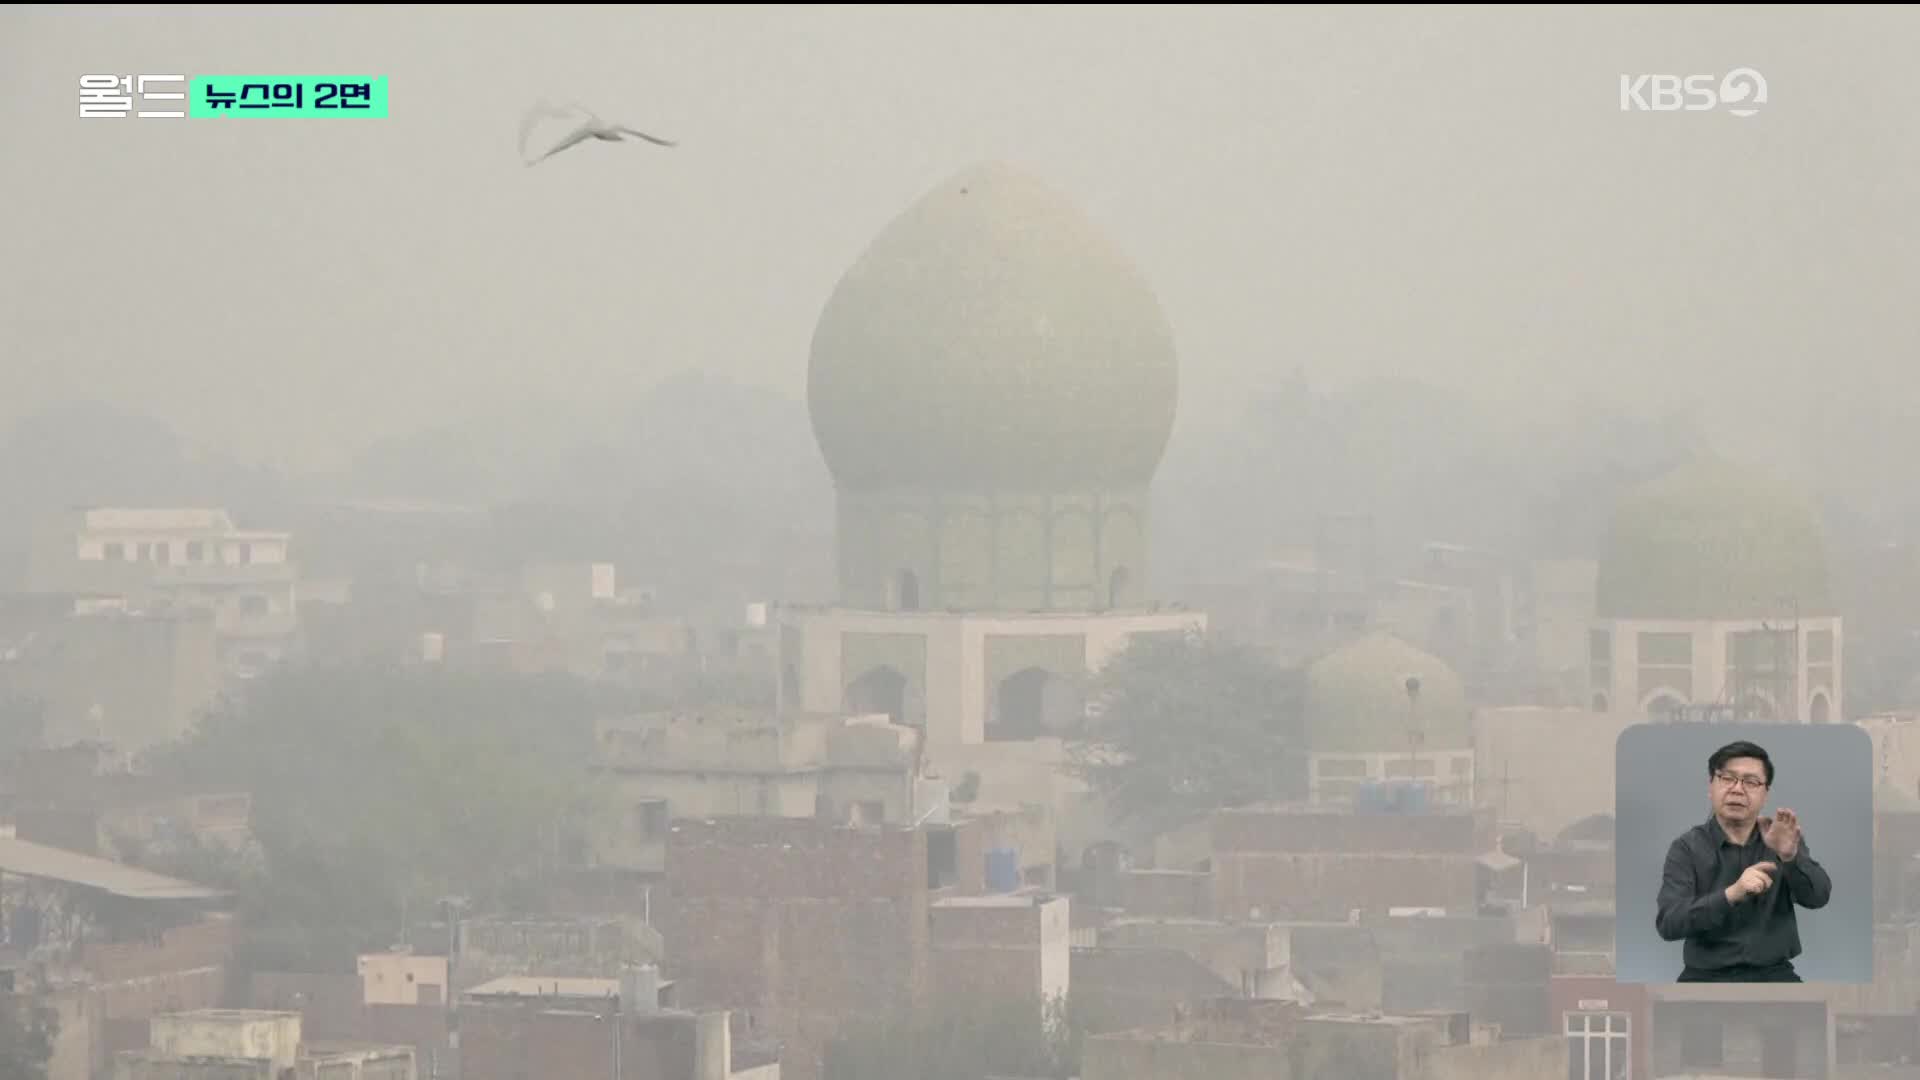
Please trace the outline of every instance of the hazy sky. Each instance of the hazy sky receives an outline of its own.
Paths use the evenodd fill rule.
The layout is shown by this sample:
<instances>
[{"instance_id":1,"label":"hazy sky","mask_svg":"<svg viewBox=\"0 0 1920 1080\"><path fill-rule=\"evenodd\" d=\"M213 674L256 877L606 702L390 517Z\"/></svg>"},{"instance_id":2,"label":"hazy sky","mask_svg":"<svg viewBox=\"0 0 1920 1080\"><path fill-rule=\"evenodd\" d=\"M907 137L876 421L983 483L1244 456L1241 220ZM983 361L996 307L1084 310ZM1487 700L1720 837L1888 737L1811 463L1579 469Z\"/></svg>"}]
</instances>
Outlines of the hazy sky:
<instances>
[{"instance_id":1,"label":"hazy sky","mask_svg":"<svg viewBox=\"0 0 1920 1080\"><path fill-rule=\"evenodd\" d=\"M838 278L882 225L946 176L985 158L1022 166L1081 201L1156 282L1183 351L1182 423L1199 423L1299 367L1318 383L1394 373L1447 382L1519 408L1589 392L1658 406L1693 397L1742 422L1750 441L1798 439L1791 425L1825 396L1920 407L1915 351L1920 14L1888 9L1395 10L577 9L9 10L0 16L0 334L0 418L81 395L147 408L192 436L259 458L316 462L389 434L508 409L597 410L683 368L702 368L802 397L812 323ZM77 78L92 73L387 75L394 113L385 121L80 120ZM1745 64L1767 76L1771 99L1759 115L1621 112L1621 73L1712 74ZM589 145L527 170L514 146L521 114L538 97L576 99L683 146Z\"/></svg>"}]
</instances>

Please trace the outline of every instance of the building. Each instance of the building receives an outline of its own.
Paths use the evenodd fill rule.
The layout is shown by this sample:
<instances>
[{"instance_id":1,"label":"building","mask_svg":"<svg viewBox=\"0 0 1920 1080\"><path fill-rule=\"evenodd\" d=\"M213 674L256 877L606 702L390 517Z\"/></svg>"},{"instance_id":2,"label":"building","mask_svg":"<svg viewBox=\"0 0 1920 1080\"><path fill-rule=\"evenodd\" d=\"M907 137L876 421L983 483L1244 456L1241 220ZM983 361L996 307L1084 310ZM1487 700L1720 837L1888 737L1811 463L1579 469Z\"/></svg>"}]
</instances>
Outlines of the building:
<instances>
[{"instance_id":1,"label":"building","mask_svg":"<svg viewBox=\"0 0 1920 1080\"><path fill-rule=\"evenodd\" d=\"M652 966L641 966L613 979L527 977L497 980L469 991L462 1006L463 1080L520 1080L527 1077L561 1080L780 1080L779 1063L764 1052L736 1047L727 1011L695 1012L674 1008L669 984L661 982Z\"/></svg>"},{"instance_id":2,"label":"building","mask_svg":"<svg viewBox=\"0 0 1920 1080\"><path fill-rule=\"evenodd\" d=\"M207 610L213 614L222 663L231 674L254 675L290 652L299 629L296 602L297 569L291 558L291 533L239 529L225 510L189 508L92 508L61 514L38 527L28 575L27 591L122 596L140 611L160 607Z\"/></svg>"},{"instance_id":3,"label":"building","mask_svg":"<svg viewBox=\"0 0 1920 1080\"><path fill-rule=\"evenodd\" d=\"M1563 1074L1568 1056L1562 1038L1554 1036L1504 1040L1463 1013L1418 1016L1320 1011L1289 1002L1224 1000L1204 1003L1187 1018L1167 1027L1091 1036L1085 1042L1082 1080L1187 1080L1194 1077L1276 1080L1470 1080L1538 1080Z\"/></svg>"},{"instance_id":4,"label":"building","mask_svg":"<svg viewBox=\"0 0 1920 1080\"><path fill-rule=\"evenodd\" d=\"M1558 836L1565 829L1600 812L1611 816L1615 809L1616 744L1623 731L1646 718L1622 711L1593 711L1582 708L1501 707L1476 709L1472 720L1477 802L1493 810L1503 825L1517 826L1544 840ZM1579 768L1567 768L1569 760L1580 762Z\"/></svg>"},{"instance_id":5,"label":"building","mask_svg":"<svg viewBox=\"0 0 1920 1080\"><path fill-rule=\"evenodd\" d=\"M114 1053L148 1046L149 1019L163 1012L216 1005L221 1002L234 949L234 923L224 913L207 909L226 898L225 893L103 859L0 835L0 967L37 973L38 987L60 1022L49 1067L49 1080L84 1080L110 1072Z\"/></svg>"},{"instance_id":6,"label":"building","mask_svg":"<svg viewBox=\"0 0 1920 1080\"><path fill-rule=\"evenodd\" d=\"M1496 849L1492 815L1464 808L1440 808L1421 813L1365 813L1330 807L1274 806L1221 811L1212 816L1213 913L1217 919L1255 921L1348 919L1355 910L1390 914L1396 909L1418 909L1455 916L1476 917L1487 891L1489 870L1483 863Z\"/></svg>"},{"instance_id":7,"label":"building","mask_svg":"<svg viewBox=\"0 0 1920 1080\"><path fill-rule=\"evenodd\" d=\"M1596 621L1590 633L1591 704L1596 710L1822 723L1844 719L1842 622L1831 585L1823 532L1815 510L1762 472L1704 458L1674 471L1624 497L1612 520L1596 585Z\"/></svg>"},{"instance_id":8,"label":"building","mask_svg":"<svg viewBox=\"0 0 1920 1080\"><path fill-rule=\"evenodd\" d=\"M1311 799L1314 803L1350 804L1370 781L1410 780L1426 788L1433 803L1472 805L1474 794L1473 718L1461 679L1448 664L1383 630L1372 633L1338 649L1309 666L1305 717Z\"/></svg>"},{"instance_id":9,"label":"building","mask_svg":"<svg viewBox=\"0 0 1920 1080\"><path fill-rule=\"evenodd\" d=\"M124 757L185 735L205 710L217 701L225 677L215 616L205 610L135 610L124 599L58 594L14 594L0 597L0 700L32 703L38 714L38 745L60 747L83 741L111 746Z\"/></svg>"},{"instance_id":10,"label":"building","mask_svg":"<svg viewBox=\"0 0 1920 1080\"><path fill-rule=\"evenodd\" d=\"M780 1068L788 1080L818 1080L827 1046L855 1018L885 1017L927 1005L930 992L930 878L934 875L927 830L890 826L841 826L808 819L737 818L706 821L680 820L670 825L666 882L669 897L656 907L679 1000L687 1008L732 1012L736 1030L761 1032L782 1045Z\"/></svg>"},{"instance_id":11,"label":"building","mask_svg":"<svg viewBox=\"0 0 1920 1080\"><path fill-rule=\"evenodd\" d=\"M1660 1077L1693 1071L1728 1076L1793 1078L1797 1080L1825 1080L1834 1075L1836 1063L1836 1025L1830 1004L1833 988L1817 984L1668 984L1647 987L1650 1076Z\"/></svg>"},{"instance_id":12,"label":"building","mask_svg":"<svg viewBox=\"0 0 1920 1080\"><path fill-rule=\"evenodd\" d=\"M356 962L363 989L363 1003L367 1005L437 1005L443 1002L448 992L448 957L432 955L418 955L408 951L361 954Z\"/></svg>"},{"instance_id":13,"label":"building","mask_svg":"<svg viewBox=\"0 0 1920 1080\"><path fill-rule=\"evenodd\" d=\"M598 770L610 781L619 816L598 833L596 848L600 866L655 873L664 871L668 826L671 820L737 816L807 818L907 825L939 806L941 793L919 778L920 733L879 716L853 717L803 715L771 716L759 710L717 708L601 721L596 750Z\"/></svg>"},{"instance_id":14,"label":"building","mask_svg":"<svg viewBox=\"0 0 1920 1080\"><path fill-rule=\"evenodd\" d=\"M781 695L810 713L883 713L924 733L929 762L949 776L962 774L949 760L965 748L989 747L965 761L992 791L999 764L1031 757L1017 746L1070 735L1084 722L1086 678L1137 634L1182 634L1206 627L1202 614L1158 609L1149 586L1150 486L1173 425L1178 367L1171 330L1144 278L1080 211L1034 178L991 165L949 179L887 226L841 280L821 315L811 347L809 400L814 432L837 489L838 605L825 610L780 610ZM1049 792L1022 792L1014 801L1054 801Z\"/></svg>"},{"instance_id":15,"label":"building","mask_svg":"<svg viewBox=\"0 0 1920 1080\"><path fill-rule=\"evenodd\" d=\"M211 1009L157 1016L151 1021L150 1047L116 1055L114 1080L415 1080L419 1076L413 1048L404 1046L308 1043L304 1039L300 1013L252 1010Z\"/></svg>"}]
</instances>

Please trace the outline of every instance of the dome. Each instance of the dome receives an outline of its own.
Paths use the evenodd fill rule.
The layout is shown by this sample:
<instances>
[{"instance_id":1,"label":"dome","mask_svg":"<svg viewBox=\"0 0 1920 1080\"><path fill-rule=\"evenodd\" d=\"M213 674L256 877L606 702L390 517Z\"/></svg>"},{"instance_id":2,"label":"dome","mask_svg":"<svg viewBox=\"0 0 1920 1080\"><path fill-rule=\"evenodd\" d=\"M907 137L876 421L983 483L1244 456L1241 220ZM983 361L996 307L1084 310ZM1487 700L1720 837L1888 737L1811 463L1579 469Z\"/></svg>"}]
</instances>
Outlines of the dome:
<instances>
[{"instance_id":1,"label":"dome","mask_svg":"<svg viewBox=\"0 0 1920 1080\"><path fill-rule=\"evenodd\" d=\"M1835 614L1822 529L1813 507L1790 493L1765 473L1716 459L1703 459L1680 468L1627 495L1615 512L1598 571L1596 610L1600 618L1699 620L1778 618L1796 613L1802 616Z\"/></svg>"},{"instance_id":2,"label":"dome","mask_svg":"<svg viewBox=\"0 0 1920 1080\"><path fill-rule=\"evenodd\" d=\"M1389 633L1375 632L1327 655L1309 667L1306 709L1307 750L1318 753L1380 753L1407 750L1409 725L1425 733L1418 750L1459 750L1471 747L1472 719L1461 678L1445 662ZM1410 700L1408 678L1418 678L1418 693Z\"/></svg>"},{"instance_id":3,"label":"dome","mask_svg":"<svg viewBox=\"0 0 1920 1080\"><path fill-rule=\"evenodd\" d=\"M949 179L885 227L839 283L825 306L813 339L809 375L809 402L816 439L841 488L1061 492L1147 487L1171 433L1178 388L1171 329L1145 279L1090 221L1061 196L1035 180L1002 166L984 166Z\"/></svg>"}]
</instances>

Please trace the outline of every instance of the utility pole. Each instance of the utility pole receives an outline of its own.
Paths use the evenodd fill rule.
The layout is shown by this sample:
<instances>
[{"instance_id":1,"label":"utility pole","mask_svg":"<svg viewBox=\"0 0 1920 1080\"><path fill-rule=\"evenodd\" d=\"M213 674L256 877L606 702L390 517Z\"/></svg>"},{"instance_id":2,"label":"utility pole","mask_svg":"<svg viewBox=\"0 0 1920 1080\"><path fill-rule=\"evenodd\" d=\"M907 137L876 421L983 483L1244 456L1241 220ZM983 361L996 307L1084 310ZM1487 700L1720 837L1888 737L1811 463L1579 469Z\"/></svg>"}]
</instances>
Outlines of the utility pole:
<instances>
[{"instance_id":1,"label":"utility pole","mask_svg":"<svg viewBox=\"0 0 1920 1080\"><path fill-rule=\"evenodd\" d=\"M1418 753L1416 748L1421 739L1422 733L1419 727L1418 700L1421 687L1421 681L1418 675L1407 675L1404 682L1404 689L1409 702L1408 739L1409 743L1409 778L1417 781L1418 776L1417 769Z\"/></svg>"},{"instance_id":2,"label":"utility pole","mask_svg":"<svg viewBox=\"0 0 1920 1080\"><path fill-rule=\"evenodd\" d=\"M447 974L444 996L448 1054L457 1061L459 1050L459 1029L457 979L458 928L460 912L468 906L468 901L463 897L447 896L440 901L446 913L448 932ZM442 1072L436 1060L434 1073L438 1076ZM445 1074L454 1076L451 1065Z\"/></svg>"}]
</instances>

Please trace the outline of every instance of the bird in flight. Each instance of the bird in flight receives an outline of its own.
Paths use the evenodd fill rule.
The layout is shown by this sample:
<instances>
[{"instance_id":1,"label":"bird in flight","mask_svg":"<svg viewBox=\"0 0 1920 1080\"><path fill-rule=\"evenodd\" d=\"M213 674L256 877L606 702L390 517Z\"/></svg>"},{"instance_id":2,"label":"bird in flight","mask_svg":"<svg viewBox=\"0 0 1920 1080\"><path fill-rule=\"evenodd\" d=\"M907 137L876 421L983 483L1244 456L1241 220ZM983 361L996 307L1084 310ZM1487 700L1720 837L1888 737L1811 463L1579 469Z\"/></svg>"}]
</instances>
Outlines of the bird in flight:
<instances>
[{"instance_id":1,"label":"bird in flight","mask_svg":"<svg viewBox=\"0 0 1920 1080\"><path fill-rule=\"evenodd\" d=\"M616 142L630 136L664 147L675 147L677 143L622 125L606 123L589 110L577 105L557 107L543 100L531 110L523 120L520 133L520 153L526 165L530 166L589 139ZM577 126L537 158L527 158L527 144L536 126L544 119L559 118L577 121Z\"/></svg>"}]
</instances>

